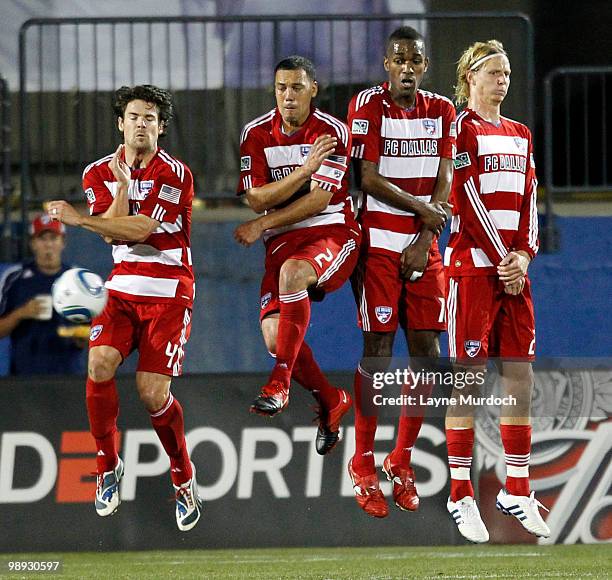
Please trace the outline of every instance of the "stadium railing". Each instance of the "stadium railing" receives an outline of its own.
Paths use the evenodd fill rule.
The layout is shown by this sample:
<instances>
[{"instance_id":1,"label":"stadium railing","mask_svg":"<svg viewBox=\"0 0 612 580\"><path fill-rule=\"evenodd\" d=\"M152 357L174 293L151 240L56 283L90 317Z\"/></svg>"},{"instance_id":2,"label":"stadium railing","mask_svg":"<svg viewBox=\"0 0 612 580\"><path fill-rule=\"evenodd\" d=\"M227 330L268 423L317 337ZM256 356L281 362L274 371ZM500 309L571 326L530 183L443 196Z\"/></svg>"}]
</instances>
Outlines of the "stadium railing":
<instances>
[{"instance_id":1,"label":"stadium railing","mask_svg":"<svg viewBox=\"0 0 612 580\"><path fill-rule=\"evenodd\" d=\"M546 223L543 240L545 249L554 250L557 244L554 222L553 205L555 200L571 197L583 200L601 197L612 200L612 170L608 153L612 148L612 132L608 131L609 105L612 94L612 66L600 67L562 67L552 70L544 79L544 133L546 205Z\"/></svg>"},{"instance_id":2,"label":"stadium railing","mask_svg":"<svg viewBox=\"0 0 612 580\"><path fill-rule=\"evenodd\" d=\"M272 73L276 61L295 53L312 58L318 70L321 89L317 101L321 108L344 119L350 99L354 92L385 80L382 64L385 39L393 29L407 23L417 28L428 37L431 64L423 88L451 96L455 73L455 63L461 51L477 38L499 38L521 65L513 74L513 91L507 102L507 113L533 126L534 31L529 18L517 12L459 12L419 14L209 17L73 18L36 19L25 22L20 31L20 92L19 107L21 170L21 199L24 222L27 210L50 198L82 199L80 176L85 165L115 149L119 136L110 106L112 91L124 84L155 84L173 90L177 110L165 142L171 152L189 165L194 174L197 195L205 199L232 199L237 181L239 136L243 124L273 108Z\"/></svg>"}]
</instances>

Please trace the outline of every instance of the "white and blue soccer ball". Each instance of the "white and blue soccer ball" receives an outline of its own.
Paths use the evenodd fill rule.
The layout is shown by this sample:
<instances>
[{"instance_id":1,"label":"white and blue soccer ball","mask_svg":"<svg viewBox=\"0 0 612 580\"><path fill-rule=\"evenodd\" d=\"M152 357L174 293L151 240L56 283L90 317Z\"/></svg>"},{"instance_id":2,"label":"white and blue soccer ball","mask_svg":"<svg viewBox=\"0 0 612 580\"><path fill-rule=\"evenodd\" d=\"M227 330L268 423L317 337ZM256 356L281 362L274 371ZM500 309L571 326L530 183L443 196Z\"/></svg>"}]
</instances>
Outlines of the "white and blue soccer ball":
<instances>
[{"instance_id":1,"label":"white and blue soccer ball","mask_svg":"<svg viewBox=\"0 0 612 580\"><path fill-rule=\"evenodd\" d=\"M53 307L61 316L72 322L79 323L87 323L102 312L108 299L108 293L100 276L84 268L72 268L63 273L53 284L52 292Z\"/></svg>"}]
</instances>

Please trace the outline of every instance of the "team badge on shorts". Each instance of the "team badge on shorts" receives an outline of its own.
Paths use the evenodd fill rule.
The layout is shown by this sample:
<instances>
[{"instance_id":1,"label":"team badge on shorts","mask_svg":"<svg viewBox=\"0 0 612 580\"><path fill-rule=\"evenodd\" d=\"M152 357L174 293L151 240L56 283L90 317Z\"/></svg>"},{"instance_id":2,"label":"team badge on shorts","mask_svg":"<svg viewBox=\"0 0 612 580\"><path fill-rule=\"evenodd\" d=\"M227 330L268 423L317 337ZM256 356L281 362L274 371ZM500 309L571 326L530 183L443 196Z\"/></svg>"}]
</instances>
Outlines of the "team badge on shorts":
<instances>
[{"instance_id":1,"label":"team badge on shorts","mask_svg":"<svg viewBox=\"0 0 612 580\"><path fill-rule=\"evenodd\" d=\"M375 309L375 313L378 320L382 325L388 322L392 316L393 308L389 306L377 306Z\"/></svg>"},{"instance_id":2,"label":"team badge on shorts","mask_svg":"<svg viewBox=\"0 0 612 580\"><path fill-rule=\"evenodd\" d=\"M481 341L477 340L465 340L464 343L464 347L466 352L469 357L473 358L477 355L480 350L481 346Z\"/></svg>"},{"instance_id":3,"label":"team badge on shorts","mask_svg":"<svg viewBox=\"0 0 612 580\"><path fill-rule=\"evenodd\" d=\"M267 293L261 297L261 310L265 309L270 302L273 295L269 292Z\"/></svg>"},{"instance_id":4,"label":"team badge on shorts","mask_svg":"<svg viewBox=\"0 0 612 580\"><path fill-rule=\"evenodd\" d=\"M90 341L95 341L100 335L103 329L103 325L94 325L90 330Z\"/></svg>"}]
</instances>

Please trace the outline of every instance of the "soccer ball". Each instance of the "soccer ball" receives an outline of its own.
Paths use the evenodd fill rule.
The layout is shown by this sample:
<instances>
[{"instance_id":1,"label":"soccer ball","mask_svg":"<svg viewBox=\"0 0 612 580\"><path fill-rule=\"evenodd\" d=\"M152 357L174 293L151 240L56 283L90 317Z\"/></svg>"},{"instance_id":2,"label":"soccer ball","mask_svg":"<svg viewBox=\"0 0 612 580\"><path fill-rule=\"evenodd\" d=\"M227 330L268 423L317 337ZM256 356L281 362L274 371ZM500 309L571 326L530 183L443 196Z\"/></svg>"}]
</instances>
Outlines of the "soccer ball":
<instances>
[{"instance_id":1,"label":"soccer ball","mask_svg":"<svg viewBox=\"0 0 612 580\"><path fill-rule=\"evenodd\" d=\"M79 323L86 323L101 313L107 303L108 293L100 276L86 269L80 268L73 268L63 273L54 283L51 290L54 309L63 317L72 322Z\"/></svg>"}]
</instances>

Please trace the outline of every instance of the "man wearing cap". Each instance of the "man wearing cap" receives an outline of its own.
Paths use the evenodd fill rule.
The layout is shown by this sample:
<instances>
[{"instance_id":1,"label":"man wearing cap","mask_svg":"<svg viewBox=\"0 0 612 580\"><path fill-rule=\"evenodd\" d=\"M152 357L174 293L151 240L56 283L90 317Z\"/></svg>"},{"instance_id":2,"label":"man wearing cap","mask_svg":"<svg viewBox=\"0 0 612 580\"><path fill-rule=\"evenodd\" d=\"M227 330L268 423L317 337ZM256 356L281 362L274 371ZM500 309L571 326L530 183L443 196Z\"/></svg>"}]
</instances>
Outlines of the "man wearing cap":
<instances>
[{"instance_id":1,"label":"man wearing cap","mask_svg":"<svg viewBox=\"0 0 612 580\"><path fill-rule=\"evenodd\" d=\"M30 228L30 243L33 259L7 268L0 276L0 338L11 335L10 375L62 374L76 374L84 372L84 359L81 345L75 340L58 336L58 327L67 324L53 309L51 303L51 288L55 280L71 266L62 263L61 257L65 246L65 226L59 222L52 220L46 215L35 217Z\"/></svg>"}]
</instances>

